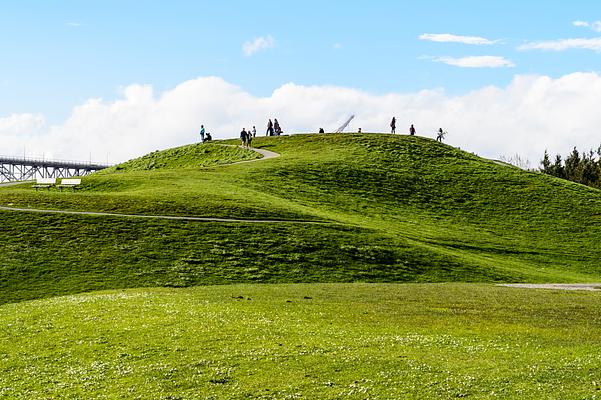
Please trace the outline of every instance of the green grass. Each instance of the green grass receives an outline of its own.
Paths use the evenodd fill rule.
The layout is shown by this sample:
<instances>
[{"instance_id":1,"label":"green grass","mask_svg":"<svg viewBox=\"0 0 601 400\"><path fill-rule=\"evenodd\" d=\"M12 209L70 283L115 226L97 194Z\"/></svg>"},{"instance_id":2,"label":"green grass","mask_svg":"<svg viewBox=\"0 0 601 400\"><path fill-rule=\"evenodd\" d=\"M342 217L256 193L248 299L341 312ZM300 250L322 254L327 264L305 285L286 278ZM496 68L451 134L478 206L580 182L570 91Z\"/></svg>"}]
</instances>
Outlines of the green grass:
<instances>
[{"instance_id":1,"label":"green grass","mask_svg":"<svg viewBox=\"0 0 601 400\"><path fill-rule=\"evenodd\" d=\"M213 286L198 288L113 291L0 306L0 397L10 399L30 398L93 399L244 399L253 398L276 399L444 399L455 398L576 399L595 398L599 393L601 382L601 320L598 311L601 294L501 288L488 285L448 284L411 285L367 284L307 284L303 285L255 285Z\"/></svg>"},{"instance_id":2,"label":"green grass","mask_svg":"<svg viewBox=\"0 0 601 400\"><path fill-rule=\"evenodd\" d=\"M328 224L224 224L100 217L45 215L0 211L4 228L0 233L0 303L101 289L149 286L190 286L202 284L325 282L588 282L600 280L601 192L572 183L494 163L435 141L417 137L366 134L306 135L256 139L254 145L280 153L280 158L234 165L220 164L258 157L255 153L232 146L236 141L187 146L149 155L85 178L80 192L35 191L28 185L0 189L0 206L168 215L264 219L321 220Z\"/></svg>"},{"instance_id":3,"label":"green grass","mask_svg":"<svg viewBox=\"0 0 601 400\"><path fill-rule=\"evenodd\" d=\"M601 389L601 319L598 312L601 293L526 290L495 287L485 282L601 282L601 191L500 164L424 138L392 135L350 134L256 138L254 145L280 153L280 158L230 165L260 157L231 141L185 146L151 154L84 178L81 191L34 191L29 184L0 188L0 206L135 214L287 220L279 223L211 222L0 211L0 398L125 399L263 398L268 399L439 399L458 398L572 399L595 398Z\"/></svg>"}]
</instances>

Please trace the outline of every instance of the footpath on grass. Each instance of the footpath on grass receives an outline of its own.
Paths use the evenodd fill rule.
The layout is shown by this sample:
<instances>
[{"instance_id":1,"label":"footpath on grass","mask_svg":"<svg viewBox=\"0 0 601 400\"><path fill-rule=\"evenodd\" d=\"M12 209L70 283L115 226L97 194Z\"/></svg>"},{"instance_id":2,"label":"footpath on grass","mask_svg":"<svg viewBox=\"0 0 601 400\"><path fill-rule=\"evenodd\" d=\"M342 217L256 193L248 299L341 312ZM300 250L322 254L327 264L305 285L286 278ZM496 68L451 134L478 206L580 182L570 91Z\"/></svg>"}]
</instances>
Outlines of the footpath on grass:
<instances>
[{"instance_id":1,"label":"footpath on grass","mask_svg":"<svg viewBox=\"0 0 601 400\"><path fill-rule=\"evenodd\" d=\"M55 210L11 207L0 206L0 211L15 212L23 212L43 214L83 215L88 216L101 216L114 217L135 218L154 219L209 222L240 223L291 223L314 224L330 224L332 222L311 220L293 220L279 219L275 220L267 219L244 219L228 218L206 217L184 216L150 215L113 213L84 211ZM249 150L255 151L263 156L262 158L231 163L222 165L222 166L261 161L278 157L281 155L268 150L257 148L249 148ZM0 186L9 186L23 183L21 182L11 182L2 184Z\"/></svg>"}]
</instances>

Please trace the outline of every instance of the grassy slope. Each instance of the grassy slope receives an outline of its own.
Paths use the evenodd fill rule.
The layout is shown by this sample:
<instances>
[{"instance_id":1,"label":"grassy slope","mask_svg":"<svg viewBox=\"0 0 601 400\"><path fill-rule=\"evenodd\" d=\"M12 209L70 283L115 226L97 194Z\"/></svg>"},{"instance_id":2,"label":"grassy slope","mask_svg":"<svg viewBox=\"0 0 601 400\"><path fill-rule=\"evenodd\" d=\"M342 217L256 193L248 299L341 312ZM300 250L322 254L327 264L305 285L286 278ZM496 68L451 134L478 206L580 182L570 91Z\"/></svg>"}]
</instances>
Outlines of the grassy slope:
<instances>
[{"instance_id":1,"label":"grassy slope","mask_svg":"<svg viewBox=\"0 0 601 400\"><path fill-rule=\"evenodd\" d=\"M601 192L567 182L497 164L430 140L417 137L382 135L301 135L292 137L258 138L253 144L283 154L277 159L227 166L215 165L223 160L234 161L255 156L237 148L214 145L199 145L151 155L116 169L85 178L81 192L34 192L27 186L0 189L0 205L158 214L260 218L319 219L332 222L329 226L288 224L268 225L193 223L0 212L5 228L0 234L4 250L0 254L0 303L96 289L148 286L185 286L208 283L262 282L543 281L592 281L600 279L599 250Z\"/></svg>"},{"instance_id":2,"label":"grassy slope","mask_svg":"<svg viewBox=\"0 0 601 400\"><path fill-rule=\"evenodd\" d=\"M526 290L462 284L420 285L312 285L257 285L219 286L185 289L157 289L99 293L0 306L0 398L43 398L242 399L254 398L277 399L444 399L466 397L473 399L594 399L601 387L601 321L598 310L601 293L577 293Z\"/></svg>"}]
</instances>

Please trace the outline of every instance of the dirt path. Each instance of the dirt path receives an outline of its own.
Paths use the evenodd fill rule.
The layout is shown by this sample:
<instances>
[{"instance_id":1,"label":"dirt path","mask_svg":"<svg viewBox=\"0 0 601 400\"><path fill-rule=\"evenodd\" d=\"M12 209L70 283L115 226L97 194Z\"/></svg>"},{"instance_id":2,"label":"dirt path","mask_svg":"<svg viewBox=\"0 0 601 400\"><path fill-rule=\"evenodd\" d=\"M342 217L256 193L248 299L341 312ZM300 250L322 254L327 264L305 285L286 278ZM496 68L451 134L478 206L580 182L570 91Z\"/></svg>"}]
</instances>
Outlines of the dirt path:
<instances>
[{"instance_id":1,"label":"dirt path","mask_svg":"<svg viewBox=\"0 0 601 400\"><path fill-rule=\"evenodd\" d=\"M593 291L597 291L601 290L601 283L592 283L588 284L500 284L496 286L499 286L515 288L540 289L563 290L578 290Z\"/></svg>"},{"instance_id":2,"label":"dirt path","mask_svg":"<svg viewBox=\"0 0 601 400\"><path fill-rule=\"evenodd\" d=\"M313 224L331 224L330 222L324 221L300 220L291 220L279 219L275 220L263 219L242 219L228 218L206 217L182 216L152 215L128 214L101 212L75 211L42 209L37 209L0 206L0 211L15 212L24 212L42 214L82 215L89 216L98 216L121 217L131 218L150 219L176 220L206 222L221 222L244 223L290 223Z\"/></svg>"},{"instance_id":3,"label":"dirt path","mask_svg":"<svg viewBox=\"0 0 601 400\"><path fill-rule=\"evenodd\" d=\"M323 221L301 220L293 220L279 219L275 220L263 219L245 219L227 218L205 217L183 216L151 215L128 214L101 212L76 211L60 210L37 209L0 206L0 211L15 212L23 212L43 214L83 215L90 216L104 216L149 219L178 220L187 221L210 222L239 223L291 223L314 224L330 224L329 222ZM280 154L264 149L254 148L250 149L264 156L258 159L237 162L223 165L232 165L236 164L260 161L275 158L280 156ZM24 182L9 182L0 184L0 186L9 186L21 184Z\"/></svg>"}]
</instances>

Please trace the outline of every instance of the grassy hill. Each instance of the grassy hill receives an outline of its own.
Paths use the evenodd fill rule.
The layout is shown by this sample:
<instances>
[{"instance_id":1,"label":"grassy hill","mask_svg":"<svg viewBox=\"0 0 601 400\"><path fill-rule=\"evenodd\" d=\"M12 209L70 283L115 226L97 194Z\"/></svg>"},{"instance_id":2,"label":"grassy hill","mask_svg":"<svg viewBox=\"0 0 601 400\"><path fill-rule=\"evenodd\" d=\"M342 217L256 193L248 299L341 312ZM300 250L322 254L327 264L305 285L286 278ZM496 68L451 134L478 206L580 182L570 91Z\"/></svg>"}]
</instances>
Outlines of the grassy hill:
<instances>
[{"instance_id":1,"label":"grassy hill","mask_svg":"<svg viewBox=\"0 0 601 400\"><path fill-rule=\"evenodd\" d=\"M34 191L27 185L0 189L0 206L138 214L302 221L323 221L319 223L226 223L51 214L0 211L4 228L0 233L0 303L101 289L160 286L182 287L205 284L321 282L420 282L601 281L600 246L596 240L601 232L601 192L572 183L496 163L428 139L407 136L346 134L342 135L303 135L256 139L253 145L280 153L280 158L233 165L222 164L258 158L256 153L231 146L235 141L191 146L155 153L84 178L80 192Z\"/></svg>"},{"instance_id":2,"label":"grassy hill","mask_svg":"<svg viewBox=\"0 0 601 400\"><path fill-rule=\"evenodd\" d=\"M0 188L0 377L0 398L197 399L298 399L437 399L460 398L572 399L595 398L601 389L601 321L598 311L601 292L536 291L492 286L490 282L601 282L599 235L601 231L601 191L496 163L428 139L404 136L347 134L257 138L255 145L282 154L279 158L259 160L259 154L233 146L236 141L187 146L154 153L84 178L81 191L34 191L29 184ZM121 216L117 214L239 218L247 221L201 221ZM88 215L24 212L16 208L106 212L114 215Z\"/></svg>"}]
</instances>

